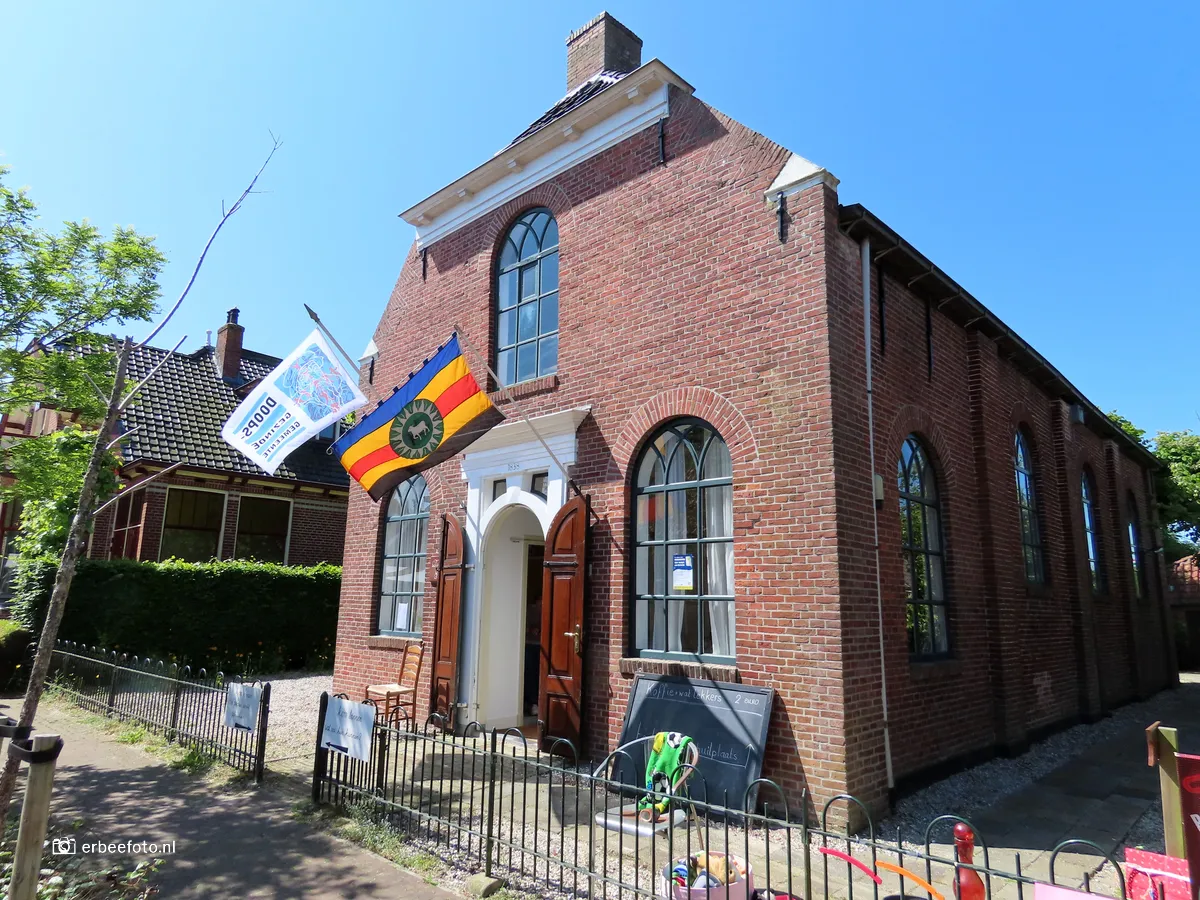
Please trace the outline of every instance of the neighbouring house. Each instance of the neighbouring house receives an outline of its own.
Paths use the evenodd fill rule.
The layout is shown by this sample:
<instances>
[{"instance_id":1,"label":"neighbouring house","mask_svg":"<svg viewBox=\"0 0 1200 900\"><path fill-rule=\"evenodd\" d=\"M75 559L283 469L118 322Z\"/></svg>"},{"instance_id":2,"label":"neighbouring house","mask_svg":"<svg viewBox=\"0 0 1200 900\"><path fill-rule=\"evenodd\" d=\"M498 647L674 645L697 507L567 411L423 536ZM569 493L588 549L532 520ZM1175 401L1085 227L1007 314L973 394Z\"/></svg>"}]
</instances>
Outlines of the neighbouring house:
<instances>
[{"instance_id":1,"label":"neighbouring house","mask_svg":"<svg viewBox=\"0 0 1200 900\"><path fill-rule=\"evenodd\" d=\"M1192 670L1200 670L1200 563L1194 555L1175 561L1169 573L1169 601L1175 633L1176 646L1180 667Z\"/></svg>"},{"instance_id":2,"label":"neighbouring house","mask_svg":"<svg viewBox=\"0 0 1200 900\"><path fill-rule=\"evenodd\" d=\"M849 791L874 807L939 771L995 753L1015 754L1043 735L1177 683L1151 474L1155 461L1021 337L867 207L847 201L835 175L700 101L691 85L657 58L643 64L639 37L605 13L567 38L567 94L495 156L401 214L417 233L362 363L362 382L377 395L387 393L460 325L535 424L543 445L493 378L488 391L508 419L459 455L374 502L355 484L350 489L334 688L360 698L367 683L395 680L406 641L426 641L417 719L434 710L489 727L544 725L545 736L569 738L594 758L615 746L636 674L671 673L770 687L776 694L763 773L811 802Z\"/></svg>"},{"instance_id":3,"label":"neighbouring house","mask_svg":"<svg viewBox=\"0 0 1200 900\"><path fill-rule=\"evenodd\" d=\"M244 558L298 565L342 562L348 475L328 449L338 430L334 427L295 450L272 477L222 440L221 428L248 391L281 362L279 358L245 349L236 308L217 332L216 346L206 346L190 354L176 354L145 384L122 418L121 429L130 435L121 443L122 479L131 483L179 461L183 466L141 489L131 491L99 515L89 551L90 557L159 560L173 557L191 561ZM129 366L129 383L138 384L163 360L166 350L146 347L135 351Z\"/></svg>"},{"instance_id":4,"label":"neighbouring house","mask_svg":"<svg viewBox=\"0 0 1200 900\"><path fill-rule=\"evenodd\" d=\"M142 488L130 489L98 515L86 554L92 558L206 561L212 559L247 558L296 565L342 562L349 476L328 449L339 431L336 426L294 451L272 477L223 441L221 428L248 391L282 361L278 358L246 349L236 308L217 332L217 342L190 353L175 353L152 375L169 351L148 346L133 350L127 378L130 386L149 378L120 420L119 431L128 435L119 445L122 483L131 486L176 462L182 466ZM50 433L75 420L72 413L41 407L3 417L3 439L9 441ZM9 503L0 509L1 536L6 560L19 522L19 510Z\"/></svg>"}]
</instances>

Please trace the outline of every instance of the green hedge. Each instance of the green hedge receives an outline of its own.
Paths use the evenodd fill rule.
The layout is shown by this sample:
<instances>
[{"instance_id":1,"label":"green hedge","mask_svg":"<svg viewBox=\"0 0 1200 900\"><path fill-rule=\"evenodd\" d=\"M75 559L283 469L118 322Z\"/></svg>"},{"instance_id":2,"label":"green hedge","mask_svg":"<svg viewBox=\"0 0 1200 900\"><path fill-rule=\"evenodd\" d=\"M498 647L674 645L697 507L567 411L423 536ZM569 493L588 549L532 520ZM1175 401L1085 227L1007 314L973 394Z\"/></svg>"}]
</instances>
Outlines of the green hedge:
<instances>
[{"instance_id":1,"label":"green hedge","mask_svg":"<svg viewBox=\"0 0 1200 900\"><path fill-rule=\"evenodd\" d=\"M59 638L144 657L245 675L296 668L327 668L332 665L341 575L340 567L324 564L309 568L237 560L205 563L112 561L80 560L59 632ZM13 616L34 633L39 634L58 565L55 560L23 560L17 573Z\"/></svg>"}]
</instances>

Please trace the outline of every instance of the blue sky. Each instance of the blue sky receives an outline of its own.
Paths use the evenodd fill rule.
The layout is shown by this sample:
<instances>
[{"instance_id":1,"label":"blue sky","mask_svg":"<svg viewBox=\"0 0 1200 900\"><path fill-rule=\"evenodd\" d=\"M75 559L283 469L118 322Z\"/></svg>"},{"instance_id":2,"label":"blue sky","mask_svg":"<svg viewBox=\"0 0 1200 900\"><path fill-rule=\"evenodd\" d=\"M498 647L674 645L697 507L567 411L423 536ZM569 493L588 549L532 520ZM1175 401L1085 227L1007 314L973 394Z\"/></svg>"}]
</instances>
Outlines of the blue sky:
<instances>
[{"instance_id":1,"label":"blue sky","mask_svg":"<svg viewBox=\"0 0 1200 900\"><path fill-rule=\"evenodd\" d=\"M1170 14L1122 4L972 3L640 3L615 0L607 8L644 39L644 59L659 57L695 86L698 97L839 175L841 201L865 203L1026 338L1103 409L1117 408L1148 430L1200 428L1196 373L1198 302L1200 76L1194 63L1200 6L1179 2ZM48 224L85 216L105 228L120 222L156 236L172 262L162 281L166 299L178 294L225 201L234 199L270 148L269 128L285 141L256 195L223 231L187 304L159 342L196 347L238 305L251 348L284 356L311 329L301 303L314 306L353 355L369 340L414 235L396 214L487 159L565 92L565 35L602 9L595 3L75 3L19 3L5 2L0 162L12 167L8 183L29 186Z\"/></svg>"}]
</instances>

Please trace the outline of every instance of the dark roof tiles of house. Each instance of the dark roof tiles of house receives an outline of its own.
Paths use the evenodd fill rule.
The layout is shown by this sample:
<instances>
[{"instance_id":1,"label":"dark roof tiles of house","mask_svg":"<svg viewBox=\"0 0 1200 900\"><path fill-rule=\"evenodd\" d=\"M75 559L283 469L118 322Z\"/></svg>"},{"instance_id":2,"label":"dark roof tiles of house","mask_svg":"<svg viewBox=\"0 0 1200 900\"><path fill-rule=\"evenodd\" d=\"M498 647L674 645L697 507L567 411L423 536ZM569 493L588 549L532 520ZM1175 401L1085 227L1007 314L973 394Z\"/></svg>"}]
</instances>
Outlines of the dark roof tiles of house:
<instances>
[{"instance_id":1,"label":"dark roof tiles of house","mask_svg":"<svg viewBox=\"0 0 1200 900\"><path fill-rule=\"evenodd\" d=\"M508 146L515 144L539 131L567 114L624 77L623 73L608 71L601 71L581 84L559 101L515 138Z\"/></svg>"},{"instance_id":2,"label":"dark roof tiles of house","mask_svg":"<svg viewBox=\"0 0 1200 900\"><path fill-rule=\"evenodd\" d=\"M233 386L220 379L213 358L213 347L205 347L191 354L174 354L143 387L122 418L125 431L141 427L120 445L126 461L180 462L190 466L262 478L271 477L223 440L220 430L241 401ZM275 474L275 478L345 488L348 484L348 475L334 456L326 452L330 443L311 440L292 452ZM243 349L239 366L239 382L244 383L264 377L281 362L280 358ZM143 380L168 352L159 348L145 347L134 352L129 365L128 379L132 385Z\"/></svg>"}]
</instances>

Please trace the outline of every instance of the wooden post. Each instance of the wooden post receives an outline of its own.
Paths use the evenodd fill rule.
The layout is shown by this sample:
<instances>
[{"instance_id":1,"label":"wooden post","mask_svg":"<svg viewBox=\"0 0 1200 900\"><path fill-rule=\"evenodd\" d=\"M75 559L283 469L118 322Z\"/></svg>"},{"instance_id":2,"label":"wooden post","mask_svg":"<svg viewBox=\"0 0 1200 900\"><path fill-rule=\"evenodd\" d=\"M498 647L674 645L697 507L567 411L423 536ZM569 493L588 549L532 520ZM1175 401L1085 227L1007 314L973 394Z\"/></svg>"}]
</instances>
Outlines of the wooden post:
<instances>
[{"instance_id":1,"label":"wooden post","mask_svg":"<svg viewBox=\"0 0 1200 900\"><path fill-rule=\"evenodd\" d=\"M1161 722L1155 722L1146 729L1148 756L1148 766L1157 766L1159 774L1166 856L1182 859L1186 858L1185 835L1176 754L1178 747L1177 728L1161 726Z\"/></svg>"},{"instance_id":2,"label":"wooden post","mask_svg":"<svg viewBox=\"0 0 1200 900\"><path fill-rule=\"evenodd\" d=\"M56 760L52 759L46 762L30 763L24 802L22 808L11 883L7 900L35 900L42 860L43 846L47 830ZM32 751L50 750L59 742L59 735L35 735L32 739Z\"/></svg>"}]
</instances>

